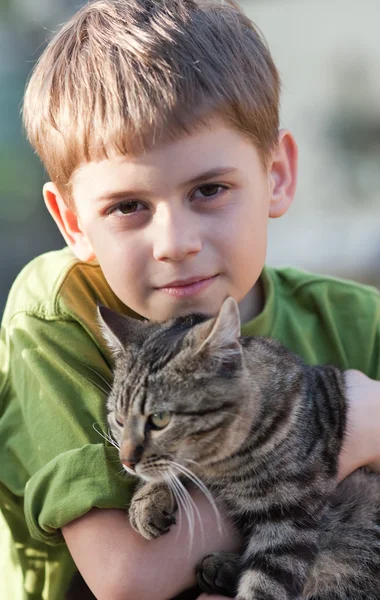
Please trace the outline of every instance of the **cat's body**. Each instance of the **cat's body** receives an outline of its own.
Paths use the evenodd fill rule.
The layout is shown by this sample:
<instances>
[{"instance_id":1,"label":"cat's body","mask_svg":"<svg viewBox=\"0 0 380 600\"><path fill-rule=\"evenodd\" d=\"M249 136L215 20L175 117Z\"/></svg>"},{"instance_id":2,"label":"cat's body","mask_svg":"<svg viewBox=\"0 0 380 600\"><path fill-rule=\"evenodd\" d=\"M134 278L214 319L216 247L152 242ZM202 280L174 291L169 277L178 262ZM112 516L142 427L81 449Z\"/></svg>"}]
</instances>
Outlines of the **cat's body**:
<instances>
[{"instance_id":1,"label":"cat's body","mask_svg":"<svg viewBox=\"0 0 380 600\"><path fill-rule=\"evenodd\" d=\"M245 547L241 555L212 554L204 559L198 570L198 581L204 591L236 594L238 600L375 600L380 598L380 477L363 471L356 472L336 488L337 463L346 427L346 403L344 375L334 367L309 367L277 342L259 338L239 338L239 321L236 303L228 298L215 320L191 317L162 325L134 323L103 310L105 330L116 357L115 380L108 402L110 428L120 447L120 457L126 468L138 474L146 483L135 492L130 509L131 524L146 537L157 537L173 525L175 509L168 483L180 505L181 485L189 471L206 484L241 532Z\"/></svg>"}]
</instances>

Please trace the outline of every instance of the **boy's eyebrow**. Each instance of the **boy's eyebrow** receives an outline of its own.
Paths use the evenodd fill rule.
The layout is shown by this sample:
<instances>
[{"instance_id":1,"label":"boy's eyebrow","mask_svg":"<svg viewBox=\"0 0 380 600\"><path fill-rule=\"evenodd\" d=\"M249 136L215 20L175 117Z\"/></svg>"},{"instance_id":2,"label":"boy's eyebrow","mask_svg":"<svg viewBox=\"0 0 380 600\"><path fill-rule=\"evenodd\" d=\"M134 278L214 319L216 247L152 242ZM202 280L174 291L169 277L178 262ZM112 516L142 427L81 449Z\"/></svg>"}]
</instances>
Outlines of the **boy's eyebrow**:
<instances>
[{"instance_id":1,"label":"boy's eyebrow","mask_svg":"<svg viewBox=\"0 0 380 600\"><path fill-rule=\"evenodd\" d=\"M229 174L231 174L238 171L239 169L235 167L224 167L220 168L215 168L208 171L202 174L198 175L191 179L181 184L181 187L185 187L206 181L207 181L216 177L220 177ZM133 190L121 190L119 191L115 191L105 192L100 195L96 197L96 201L100 202L104 202L108 200L131 197L135 197L140 195L144 193L143 191Z\"/></svg>"},{"instance_id":2,"label":"boy's eyebrow","mask_svg":"<svg viewBox=\"0 0 380 600\"><path fill-rule=\"evenodd\" d=\"M223 167L221 168L216 168L212 169L187 181L183 185L183 187L195 184L196 183L201 183L208 180L213 178L222 176L233 173L239 170L235 167Z\"/></svg>"}]
</instances>

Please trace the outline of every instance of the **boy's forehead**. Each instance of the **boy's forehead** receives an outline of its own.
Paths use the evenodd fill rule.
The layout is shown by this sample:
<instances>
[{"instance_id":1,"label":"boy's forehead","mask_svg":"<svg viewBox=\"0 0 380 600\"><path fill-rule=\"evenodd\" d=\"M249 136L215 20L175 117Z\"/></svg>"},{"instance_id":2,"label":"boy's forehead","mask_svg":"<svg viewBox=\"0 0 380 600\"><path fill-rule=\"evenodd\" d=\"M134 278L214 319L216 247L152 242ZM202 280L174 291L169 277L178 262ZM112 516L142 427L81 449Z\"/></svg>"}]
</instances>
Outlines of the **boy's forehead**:
<instances>
[{"instance_id":1,"label":"boy's forehead","mask_svg":"<svg viewBox=\"0 0 380 600\"><path fill-rule=\"evenodd\" d=\"M258 154L254 144L244 135L231 127L222 119L218 117L213 117L200 128L196 128L190 133L172 141L166 141L140 153L132 155L116 155L106 159L85 163L77 170L72 179L72 186L73 192L86 186L87 192L93 196L100 197L106 195L110 190L119 185L130 187L153 187L158 179L165 179L172 185L183 185L200 176L205 175L211 178L214 171L216 176L225 174L230 171L236 171L245 167L245 162Z\"/></svg>"}]
</instances>

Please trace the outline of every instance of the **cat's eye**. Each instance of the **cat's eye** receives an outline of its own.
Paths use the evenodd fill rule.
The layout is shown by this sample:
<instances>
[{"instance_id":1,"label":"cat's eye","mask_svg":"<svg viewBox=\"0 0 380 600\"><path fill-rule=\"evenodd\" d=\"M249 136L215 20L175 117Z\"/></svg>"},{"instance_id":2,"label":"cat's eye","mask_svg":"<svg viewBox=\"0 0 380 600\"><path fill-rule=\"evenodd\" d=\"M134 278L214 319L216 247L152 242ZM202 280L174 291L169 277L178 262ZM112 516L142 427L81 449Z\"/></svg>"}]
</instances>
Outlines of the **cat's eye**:
<instances>
[{"instance_id":1,"label":"cat's eye","mask_svg":"<svg viewBox=\"0 0 380 600\"><path fill-rule=\"evenodd\" d=\"M151 414L148 418L148 423L152 429L160 430L166 428L169 423L171 419L171 413L168 411L162 411L155 413Z\"/></svg>"},{"instance_id":2,"label":"cat's eye","mask_svg":"<svg viewBox=\"0 0 380 600\"><path fill-rule=\"evenodd\" d=\"M115 418L116 424L122 428L124 425L123 421L119 418L115 416Z\"/></svg>"}]
</instances>

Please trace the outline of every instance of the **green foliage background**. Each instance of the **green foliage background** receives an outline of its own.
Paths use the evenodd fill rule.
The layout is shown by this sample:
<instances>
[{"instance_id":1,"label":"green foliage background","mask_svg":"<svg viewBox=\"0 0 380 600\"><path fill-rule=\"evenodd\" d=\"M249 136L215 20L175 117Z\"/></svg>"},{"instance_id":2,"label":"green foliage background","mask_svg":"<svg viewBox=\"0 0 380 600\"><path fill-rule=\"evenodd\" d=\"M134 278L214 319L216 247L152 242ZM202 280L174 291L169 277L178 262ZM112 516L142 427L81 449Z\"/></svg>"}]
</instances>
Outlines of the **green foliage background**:
<instances>
[{"instance_id":1,"label":"green foliage background","mask_svg":"<svg viewBox=\"0 0 380 600\"><path fill-rule=\"evenodd\" d=\"M62 23L82 2L69 0L55 0L51 3L44 0L0 0L0 257L0 316L4 306L9 289L18 272L30 260L42 252L62 247L64 242L44 206L41 191L45 176L39 160L34 154L26 139L22 128L21 111L25 83L32 68L58 23Z\"/></svg>"}]
</instances>

